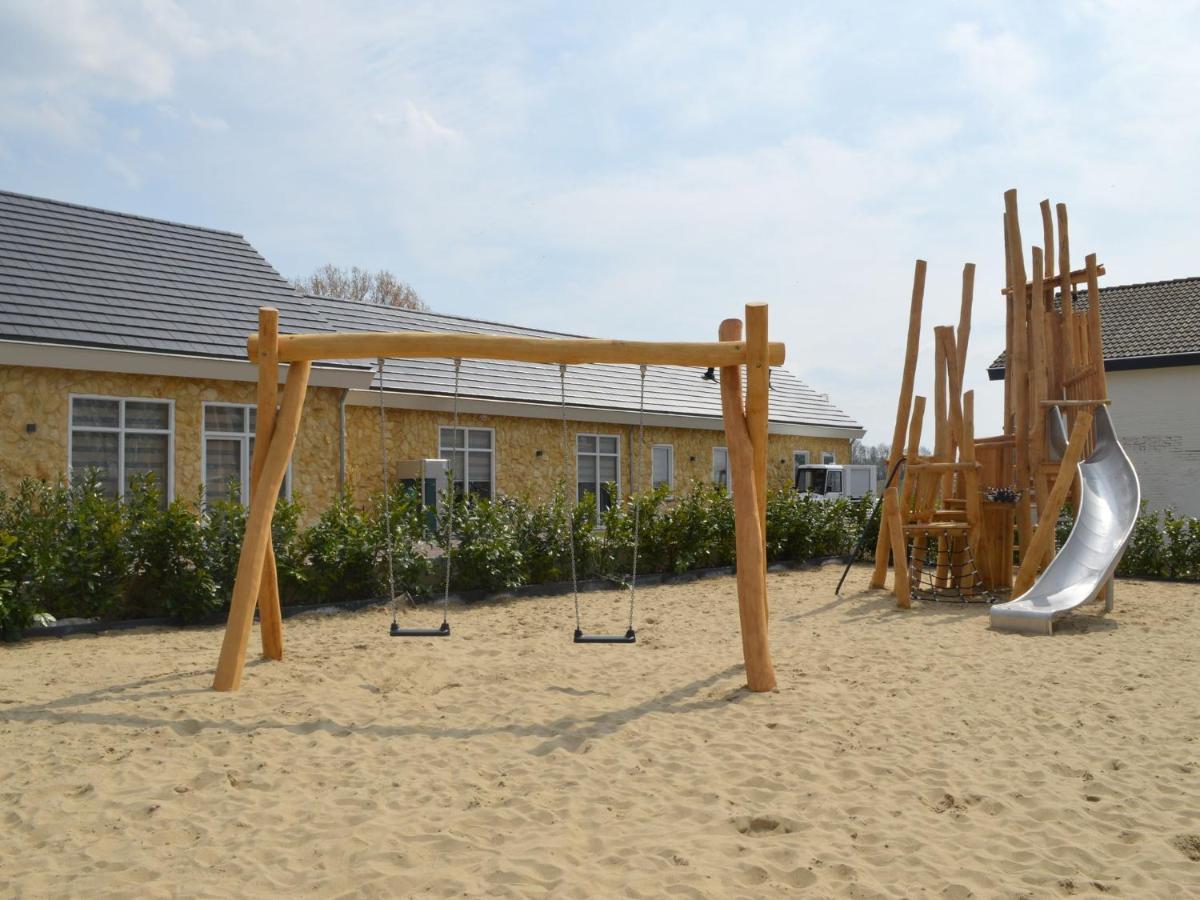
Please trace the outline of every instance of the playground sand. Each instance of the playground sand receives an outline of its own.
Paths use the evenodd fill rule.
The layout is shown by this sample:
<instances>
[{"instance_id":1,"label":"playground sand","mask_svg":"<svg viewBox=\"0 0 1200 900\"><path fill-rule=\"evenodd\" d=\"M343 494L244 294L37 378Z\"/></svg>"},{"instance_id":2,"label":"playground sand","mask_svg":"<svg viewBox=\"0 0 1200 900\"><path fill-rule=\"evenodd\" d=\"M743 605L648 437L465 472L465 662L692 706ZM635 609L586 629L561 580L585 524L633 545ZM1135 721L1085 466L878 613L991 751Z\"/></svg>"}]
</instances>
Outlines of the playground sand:
<instances>
[{"instance_id":1,"label":"playground sand","mask_svg":"<svg viewBox=\"0 0 1200 900\"><path fill-rule=\"evenodd\" d=\"M638 646L575 647L570 599L535 599L456 610L451 640L389 640L385 610L288 620L286 663L251 663L238 695L208 690L221 635L217 629L139 632L32 642L0 648L0 816L0 896L269 896L766 897L1042 897L1063 895L1141 897L1200 896L1200 587L1121 581L1114 615L1076 614L1053 639L990 632L985 609L937 606L898 613L888 595L865 590L869 571L856 568L841 599L833 597L837 568L771 575L772 647L781 687L766 696L743 691L733 578L639 591ZM623 598L616 594L584 595L585 623L622 629Z\"/></svg>"}]
</instances>

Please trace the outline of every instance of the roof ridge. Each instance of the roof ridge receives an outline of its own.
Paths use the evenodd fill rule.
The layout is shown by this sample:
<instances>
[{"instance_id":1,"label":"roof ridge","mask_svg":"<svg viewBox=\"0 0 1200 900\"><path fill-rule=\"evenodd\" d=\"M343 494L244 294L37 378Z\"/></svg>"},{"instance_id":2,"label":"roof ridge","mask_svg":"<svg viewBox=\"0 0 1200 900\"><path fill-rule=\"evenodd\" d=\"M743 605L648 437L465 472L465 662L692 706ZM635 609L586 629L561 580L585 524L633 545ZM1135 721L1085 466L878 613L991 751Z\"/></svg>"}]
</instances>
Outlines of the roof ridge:
<instances>
[{"instance_id":1,"label":"roof ridge","mask_svg":"<svg viewBox=\"0 0 1200 900\"><path fill-rule=\"evenodd\" d=\"M246 240L245 236L238 232L143 215L82 204L18 192L0 189L0 196L7 196L102 214L164 225L231 236Z\"/></svg>"}]
</instances>

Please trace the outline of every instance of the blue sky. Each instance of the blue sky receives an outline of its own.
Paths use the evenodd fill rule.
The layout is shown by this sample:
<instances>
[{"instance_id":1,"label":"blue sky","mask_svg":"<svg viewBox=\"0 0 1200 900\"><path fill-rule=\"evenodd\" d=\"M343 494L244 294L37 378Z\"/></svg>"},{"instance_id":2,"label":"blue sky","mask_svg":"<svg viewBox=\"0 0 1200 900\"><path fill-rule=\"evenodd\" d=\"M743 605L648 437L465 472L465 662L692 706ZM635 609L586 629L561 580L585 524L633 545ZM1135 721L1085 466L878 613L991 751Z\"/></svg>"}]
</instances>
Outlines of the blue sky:
<instances>
[{"instance_id":1,"label":"blue sky","mask_svg":"<svg viewBox=\"0 0 1200 900\"><path fill-rule=\"evenodd\" d=\"M285 275L303 274L326 261L392 269L438 310L600 336L706 340L750 298L770 302L774 335L789 344L789 368L863 422L872 442L890 438L914 258L930 261L924 330L956 320L962 263L978 263L975 325L969 368L982 433L999 431L1001 395L982 370L1002 345L1002 193L1019 189L1027 241L1041 235L1036 203L1046 196L1070 206L1073 258L1098 251L1112 285L1200 274L1200 14L1196 5L1104 2L940 4L721 3L597 4L0 1L0 188L242 232ZM933 358L924 355L918 389L928 382Z\"/></svg>"}]
</instances>

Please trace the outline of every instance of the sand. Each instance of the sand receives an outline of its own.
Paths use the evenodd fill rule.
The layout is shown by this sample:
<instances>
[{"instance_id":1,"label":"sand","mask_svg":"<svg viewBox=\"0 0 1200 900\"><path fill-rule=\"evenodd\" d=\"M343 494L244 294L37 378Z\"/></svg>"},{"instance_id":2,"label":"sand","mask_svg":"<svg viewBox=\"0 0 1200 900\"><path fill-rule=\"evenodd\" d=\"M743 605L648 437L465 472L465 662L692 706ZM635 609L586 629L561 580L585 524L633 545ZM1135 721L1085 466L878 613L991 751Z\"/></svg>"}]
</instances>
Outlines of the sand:
<instances>
[{"instance_id":1,"label":"sand","mask_svg":"<svg viewBox=\"0 0 1200 900\"><path fill-rule=\"evenodd\" d=\"M385 609L287 620L287 661L250 665L240 694L208 690L221 634L217 629L161 630L42 640L0 648L0 896L393 897L417 896L610 897L1180 897L1200 894L1200 586L1120 581L1113 615L1075 614L1053 638L992 633L983 608L932 606L903 614L856 568L840 600L832 594L838 571L772 573L772 645L781 687L761 696L743 691L733 578L640 590L637 646L573 647L569 598L528 599L455 610L451 640L390 640ZM584 595L586 622L621 628L623 599L616 594Z\"/></svg>"}]
</instances>

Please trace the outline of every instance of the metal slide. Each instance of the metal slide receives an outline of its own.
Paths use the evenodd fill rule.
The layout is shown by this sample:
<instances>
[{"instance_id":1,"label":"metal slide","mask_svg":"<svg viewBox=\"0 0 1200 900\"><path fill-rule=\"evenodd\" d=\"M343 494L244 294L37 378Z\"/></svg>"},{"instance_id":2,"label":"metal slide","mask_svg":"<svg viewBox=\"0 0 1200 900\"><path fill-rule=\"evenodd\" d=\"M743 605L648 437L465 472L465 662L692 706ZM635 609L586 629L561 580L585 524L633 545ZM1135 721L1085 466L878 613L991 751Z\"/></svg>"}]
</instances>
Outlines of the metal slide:
<instances>
[{"instance_id":1,"label":"metal slide","mask_svg":"<svg viewBox=\"0 0 1200 900\"><path fill-rule=\"evenodd\" d=\"M1095 442L1092 454L1077 466L1082 488L1079 512L1070 536L1048 567L1025 594L1009 602L993 606L990 611L991 627L1002 630L1052 634L1054 621L1098 594L1107 585L1106 610L1112 610L1112 577L1129 541L1140 508L1140 485L1132 463L1119 442L1106 407L1098 406L1094 421ZM1052 407L1048 412L1051 448L1060 459L1067 443L1067 432L1060 410Z\"/></svg>"}]
</instances>

